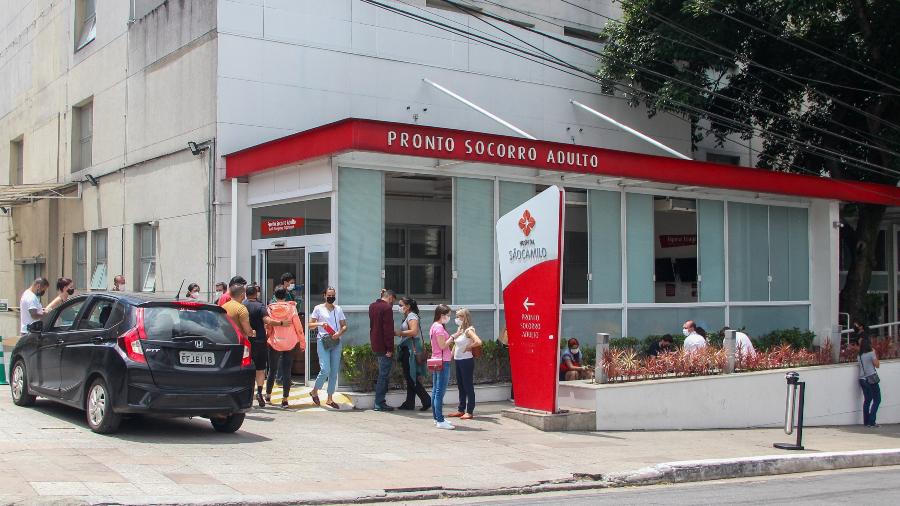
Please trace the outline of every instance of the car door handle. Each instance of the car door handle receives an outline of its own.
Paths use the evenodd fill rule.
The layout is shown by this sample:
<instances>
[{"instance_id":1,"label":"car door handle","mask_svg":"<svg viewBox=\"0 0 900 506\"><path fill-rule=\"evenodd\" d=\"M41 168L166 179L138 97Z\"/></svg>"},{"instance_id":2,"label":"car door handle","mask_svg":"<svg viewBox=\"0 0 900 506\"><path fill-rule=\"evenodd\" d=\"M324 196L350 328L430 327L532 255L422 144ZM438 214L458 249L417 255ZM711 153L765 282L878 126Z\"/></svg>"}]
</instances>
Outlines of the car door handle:
<instances>
[{"instance_id":1,"label":"car door handle","mask_svg":"<svg viewBox=\"0 0 900 506\"><path fill-rule=\"evenodd\" d=\"M99 336L96 336L90 339L93 344L100 344L106 341L107 340L103 337Z\"/></svg>"},{"instance_id":2,"label":"car door handle","mask_svg":"<svg viewBox=\"0 0 900 506\"><path fill-rule=\"evenodd\" d=\"M59 345L61 345L65 343L65 340L61 338L58 338L56 342Z\"/></svg>"}]
</instances>

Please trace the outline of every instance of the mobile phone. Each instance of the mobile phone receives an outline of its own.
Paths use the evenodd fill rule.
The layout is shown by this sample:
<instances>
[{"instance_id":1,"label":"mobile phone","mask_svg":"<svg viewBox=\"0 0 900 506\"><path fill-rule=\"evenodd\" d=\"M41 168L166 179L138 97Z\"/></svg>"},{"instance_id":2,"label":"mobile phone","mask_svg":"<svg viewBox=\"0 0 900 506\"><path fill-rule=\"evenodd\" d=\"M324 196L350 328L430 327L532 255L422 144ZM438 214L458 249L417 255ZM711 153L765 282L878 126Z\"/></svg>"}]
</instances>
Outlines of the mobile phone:
<instances>
[{"instance_id":1,"label":"mobile phone","mask_svg":"<svg viewBox=\"0 0 900 506\"><path fill-rule=\"evenodd\" d=\"M324 323L323 326L324 329L331 335L337 334L336 333L336 331L328 323Z\"/></svg>"}]
</instances>

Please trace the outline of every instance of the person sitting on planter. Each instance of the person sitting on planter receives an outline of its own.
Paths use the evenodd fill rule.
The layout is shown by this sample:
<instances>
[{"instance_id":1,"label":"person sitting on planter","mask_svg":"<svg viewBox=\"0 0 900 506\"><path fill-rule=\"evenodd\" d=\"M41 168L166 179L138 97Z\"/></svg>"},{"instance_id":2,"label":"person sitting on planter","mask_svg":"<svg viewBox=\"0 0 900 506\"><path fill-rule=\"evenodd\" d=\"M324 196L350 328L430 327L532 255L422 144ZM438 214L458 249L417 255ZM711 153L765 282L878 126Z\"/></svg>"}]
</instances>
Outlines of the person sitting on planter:
<instances>
[{"instance_id":1,"label":"person sitting on planter","mask_svg":"<svg viewBox=\"0 0 900 506\"><path fill-rule=\"evenodd\" d=\"M560 380L567 381L593 379L594 373L590 367L583 364L583 355L580 350L579 341L574 338L570 338L567 343L567 347L563 352L561 356L560 369Z\"/></svg>"},{"instance_id":2,"label":"person sitting on planter","mask_svg":"<svg viewBox=\"0 0 900 506\"><path fill-rule=\"evenodd\" d=\"M651 344L647 354L649 356L657 356L663 353L675 351L674 337L670 334L665 334L660 340Z\"/></svg>"}]
</instances>

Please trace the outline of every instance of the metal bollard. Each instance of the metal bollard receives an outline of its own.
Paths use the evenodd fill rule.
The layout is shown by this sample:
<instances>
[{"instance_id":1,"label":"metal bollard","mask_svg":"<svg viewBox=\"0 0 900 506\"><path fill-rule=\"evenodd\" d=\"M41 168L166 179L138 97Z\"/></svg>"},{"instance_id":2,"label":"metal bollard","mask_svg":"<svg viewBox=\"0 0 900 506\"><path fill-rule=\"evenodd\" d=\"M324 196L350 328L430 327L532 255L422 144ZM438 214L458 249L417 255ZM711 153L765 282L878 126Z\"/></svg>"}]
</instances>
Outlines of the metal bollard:
<instances>
[{"instance_id":1,"label":"metal bollard","mask_svg":"<svg viewBox=\"0 0 900 506\"><path fill-rule=\"evenodd\" d=\"M604 384L608 382L608 378L605 370L603 367L603 358L609 348L609 333L596 333L596 347L594 383Z\"/></svg>"},{"instance_id":2,"label":"metal bollard","mask_svg":"<svg viewBox=\"0 0 900 506\"><path fill-rule=\"evenodd\" d=\"M773 443L775 448L790 450L803 450L802 441L802 437L805 391L805 382L799 381L800 377L797 372L792 371L785 374L787 385L785 408L785 424L784 429L785 433L789 435L793 433L796 419L796 426L797 436L796 443Z\"/></svg>"},{"instance_id":3,"label":"metal bollard","mask_svg":"<svg viewBox=\"0 0 900 506\"><path fill-rule=\"evenodd\" d=\"M726 330L723 345L726 355L726 359L725 374L729 374L733 373L735 369L736 353L736 335L737 331L733 330Z\"/></svg>"}]
</instances>

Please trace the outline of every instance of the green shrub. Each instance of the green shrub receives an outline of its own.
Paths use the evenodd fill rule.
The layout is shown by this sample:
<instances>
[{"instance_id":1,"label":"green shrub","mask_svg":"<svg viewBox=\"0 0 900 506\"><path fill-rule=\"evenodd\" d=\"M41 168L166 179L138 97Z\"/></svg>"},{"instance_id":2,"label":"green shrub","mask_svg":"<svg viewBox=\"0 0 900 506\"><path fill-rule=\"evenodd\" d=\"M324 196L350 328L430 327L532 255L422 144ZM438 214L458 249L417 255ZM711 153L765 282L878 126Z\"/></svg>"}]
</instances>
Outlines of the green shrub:
<instances>
[{"instance_id":1,"label":"green shrub","mask_svg":"<svg viewBox=\"0 0 900 506\"><path fill-rule=\"evenodd\" d=\"M625 337L615 338L611 338L609 344L609 348L623 349L627 348L634 349L639 349L641 345L639 338L629 337Z\"/></svg>"},{"instance_id":2,"label":"green shrub","mask_svg":"<svg viewBox=\"0 0 900 506\"><path fill-rule=\"evenodd\" d=\"M782 343L789 344L794 350L811 350L815 335L811 330L801 331L799 328L795 327L790 329L785 329L775 330L762 336L752 339L755 347L764 351L769 350L782 344Z\"/></svg>"}]
</instances>

